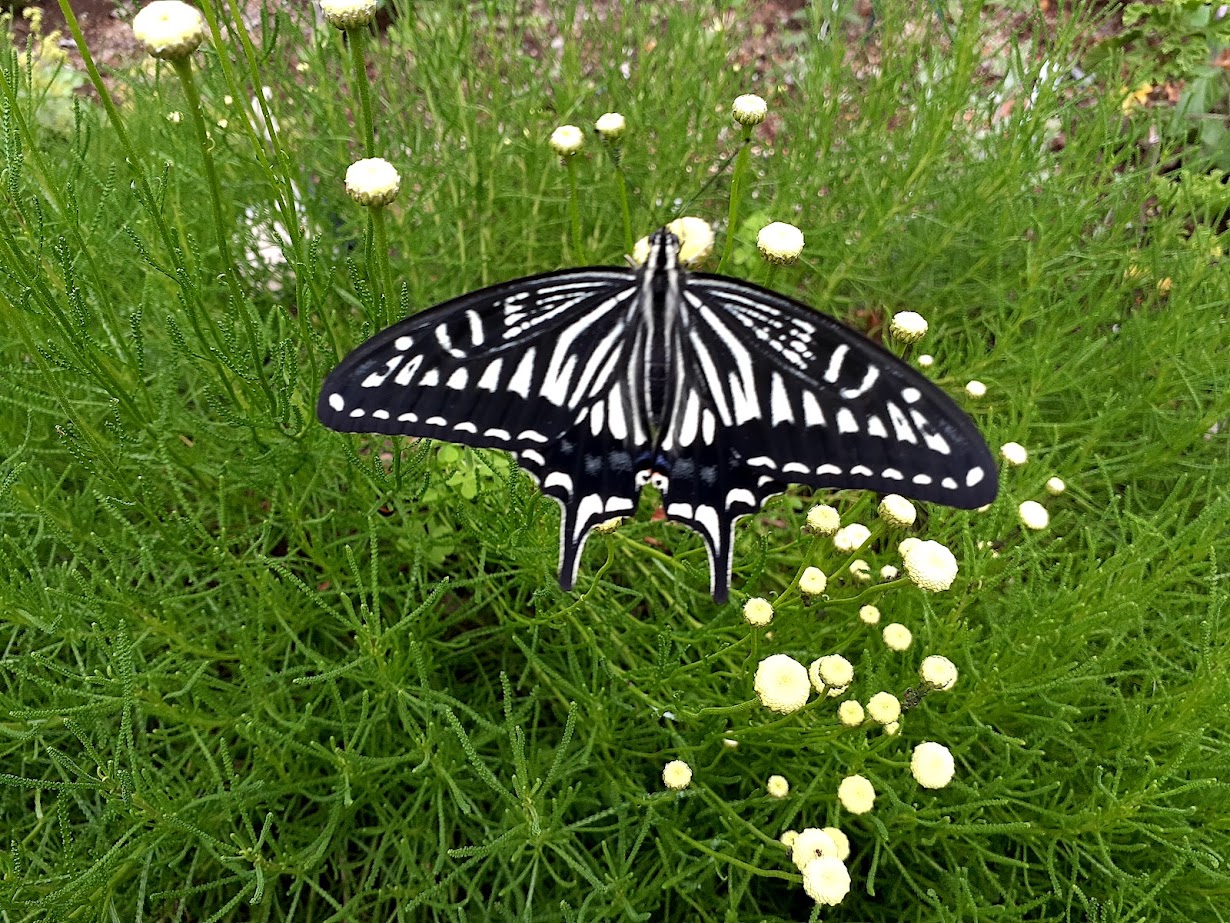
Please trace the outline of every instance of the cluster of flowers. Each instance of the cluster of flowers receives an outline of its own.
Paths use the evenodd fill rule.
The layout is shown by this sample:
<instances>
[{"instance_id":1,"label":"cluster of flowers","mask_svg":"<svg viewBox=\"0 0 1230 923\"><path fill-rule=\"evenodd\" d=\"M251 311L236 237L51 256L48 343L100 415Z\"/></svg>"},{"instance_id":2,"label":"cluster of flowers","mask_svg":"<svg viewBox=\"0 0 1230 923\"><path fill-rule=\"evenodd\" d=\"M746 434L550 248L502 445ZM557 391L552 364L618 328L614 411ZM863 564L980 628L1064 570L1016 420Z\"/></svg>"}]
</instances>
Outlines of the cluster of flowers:
<instances>
[{"instance_id":1,"label":"cluster of flowers","mask_svg":"<svg viewBox=\"0 0 1230 923\"><path fill-rule=\"evenodd\" d=\"M784 222L770 222L757 233L757 245L762 256L771 263L783 265L795 262L804 248L804 235L798 227ZM687 216L671 222L666 226L681 240L680 259L686 266L696 267L713 252L715 238L711 225L702 218ZM549 139L550 148L565 162L583 151L586 133L577 125L567 124L555 128ZM753 94L738 96L732 107L732 118L746 130L766 120L768 110L766 100ZM602 142L617 150L627 130L627 120L621 113L607 112L594 122L594 130ZM649 252L648 236L635 243L631 257L637 265L643 264Z\"/></svg>"}]
</instances>

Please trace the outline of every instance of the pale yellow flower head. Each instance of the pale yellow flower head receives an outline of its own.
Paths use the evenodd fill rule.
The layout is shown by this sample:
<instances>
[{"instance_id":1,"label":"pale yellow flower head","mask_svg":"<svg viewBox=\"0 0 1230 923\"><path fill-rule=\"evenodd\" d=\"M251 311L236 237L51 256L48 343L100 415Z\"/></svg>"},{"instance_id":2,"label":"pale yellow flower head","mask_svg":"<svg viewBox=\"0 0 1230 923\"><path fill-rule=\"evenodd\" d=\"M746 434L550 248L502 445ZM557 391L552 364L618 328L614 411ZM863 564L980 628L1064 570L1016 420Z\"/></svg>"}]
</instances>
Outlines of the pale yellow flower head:
<instances>
[{"instance_id":1,"label":"pale yellow flower head","mask_svg":"<svg viewBox=\"0 0 1230 923\"><path fill-rule=\"evenodd\" d=\"M876 722L882 724L888 724L899 719L901 712L900 701L891 693L882 691L872 696L866 707L867 714Z\"/></svg>"},{"instance_id":2,"label":"pale yellow flower head","mask_svg":"<svg viewBox=\"0 0 1230 923\"><path fill-rule=\"evenodd\" d=\"M1053 496L1057 496L1065 492L1066 488L1065 482L1060 477L1050 477L1046 483L1045 488L1047 493Z\"/></svg>"},{"instance_id":3,"label":"pale yellow flower head","mask_svg":"<svg viewBox=\"0 0 1230 923\"><path fill-rule=\"evenodd\" d=\"M810 565L803 572L799 581L799 590L807 596L818 596L824 593L827 585L827 577L820 569Z\"/></svg>"},{"instance_id":4,"label":"pale yellow flower head","mask_svg":"<svg viewBox=\"0 0 1230 923\"><path fill-rule=\"evenodd\" d=\"M982 382L978 380L970 380L965 387L965 391L969 397L976 400L985 397L987 390L987 386Z\"/></svg>"},{"instance_id":5,"label":"pale yellow flower head","mask_svg":"<svg viewBox=\"0 0 1230 923\"><path fill-rule=\"evenodd\" d=\"M773 222L759 230L757 238L757 246L763 257L771 263L788 264L796 261L804 246L804 237L800 229L790 224L782 222Z\"/></svg>"},{"instance_id":6,"label":"pale yellow flower head","mask_svg":"<svg viewBox=\"0 0 1230 923\"><path fill-rule=\"evenodd\" d=\"M1045 529L1049 523L1049 513L1043 506L1035 501L1029 500L1021 503L1018 510L1020 521L1026 528L1037 531Z\"/></svg>"},{"instance_id":7,"label":"pale yellow flower head","mask_svg":"<svg viewBox=\"0 0 1230 923\"><path fill-rule=\"evenodd\" d=\"M933 366L934 362L934 357L929 354L922 354L917 357L917 364L923 368L929 368Z\"/></svg>"},{"instance_id":8,"label":"pale yellow flower head","mask_svg":"<svg viewBox=\"0 0 1230 923\"><path fill-rule=\"evenodd\" d=\"M837 858L844 862L849 858L850 852L850 841L846 834L836 827L826 827L822 830L829 835L833 840L837 847Z\"/></svg>"},{"instance_id":9,"label":"pale yellow flower head","mask_svg":"<svg viewBox=\"0 0 1230 923\"><path fill-rule=\"evenodd\" d=\"M901 495L893 494L888 494L881 501L878 508L879 516L891 525L903 528L911 526L915 523L917 516L917 511L911 501Z\"/></svg>"},{"instance_id":10,"label":"pale yellow flower head","mask_svg":"<svg viewBox=\"0 0 1230 923\"><path fill-rule=\"evenodd\" d=\"M911 311L905 311L895 314L890 324L890 331L895 338L907 343L912 343L922 339L926 335L928 328L928 323L919 313Z\"/></svg>"},{"instance_id":11,"label":"pale yellow flower head","mask_svg":"<svg viewBox=\"0 0 1230 923\"><path fill-rule=\"evenodd\" d=\"M809 827L799 832L792 844L792 861L801 870L817 859L825 857L838 857L838 847L835 841L829 833L820 828Z\"/></svg>"},{"instance_id":12,"label":"pale yellow flower head","mask_svg":"<svg viewBox=\"0 0 1230 923\"><path fill-rule=\"evenodd\" d=\"M903 652L909 648L912 642L912 633L905 625L898 623L891 623L882 630L882 637L887 647L894 651Z\"/></svg>"},{"instance_id":13,"label":"pale yellow flower head","mask_svg":"<svg viewBox=\"0 0 1230 923\"><path fill-rule=\"evenodd\" d=\"M345 188L351 198L362 205L372 207L382 207L393 201L397 195L400 188L400 175L390 162L381 158L366 158L353 163L347 170L345 177Z\"/></svg>"},{"instance_id":14,"label":"pale yellow flower head","mask_svg":"<svg viewBox=\"0 0 1230 923\"><path fill-rule=\"evenodd\" d=\"M864 604L859 611L859 617L865 624L872 625L876 624L880 621L881 615L879 608L871 604Z\"/></svg>"},{"instance_id":15,"label":"pale yellow flower head","mask_svg":"<svg viewBox=\"0 0 1230 923\"><path fill-rule=\"evenodd\" d=\"M882 580L887 581L895 580L899 576L899 571L897 567L893 565L884 565L880 570L880 576Z\"/></svg>"},{"instance_id":16,"label":"pale yellow flower head","mask_svg":"<svg viewBox=\"0 0 1230 923\"><path fill-rule=\"evenodd\" d=\"M556 128L552 133L549 140L550 147L558 155L565 158L576 154L584 147L584 134L580 128L574 125L564 125Z\"/></svg>"},{"instance_id":17,"label":"pale yellow flower head","mask_svg":"<svg viewBox=\"0 0 1230 923\"><path fill-rule=\"evenodd\" d=\"M767 115L767 104L762 97L752 94L745 94L736 98L732 107L732 116L736 122L749 127L762 123Z\"/></svg>"},{"instance_id":18,"label":"pale yellow flower head","mask_svg":"<svg viewBox=\"0 0 1230 923\"><path fill-rule=\"evenodd\" d=\"M327 22L336 27L346 29L367 25L374 20L377 6L376 0L320 0L321 10Z\"/></svg>"},{"instance_id":19,"label":"pale yellow flower head","mask_svg":"<svg viewBox=\"0 0 1230 923\"><path fill-rule=\"evenodd\" d=\"M939 743L927 741L916 746L913 751L911 761L911 772L920 785L929 789L937 789L947 786L955 774L955 763L952 755L948 748Z\"/></svg>"},{"instance_id":20,"label":"pale yellow flower head","mask_svg":"<svg viewBox=\"0 0 1230 923\"><path fill-rule=\"evenodd\" d=\"M806 667L790 656L783 654L776 654L763 659L758 666L754 682L754 689L762 704L773 711L784 714L794 712L806 705L811 692L811 684Z\"/></svg>"},{"instance_id":21,"label":"pale yellow flower head","mask_svg":"<svg viewBox=\"0 0 1230 923\"><path fill-rule=\"evenodd\" d=\"M847 811L854 814L863 814L868 812L874 807L875 791L870 781L860 775L855 774L844 778L839 785L837 794L840 802Z\"/></svg>"},{"instance_id":22,"label":"pale yellow flower head","mask_svg":"<svg viewBox=\"0 0 1230 923\"><path fill-rule=\"evenodd\" d=\"M860 523L853 523L838 530L833 537L834 546L839 551L846 553L854 552L863 546L870 537L870 531L868 527Z\"/></svg>"},{"instance_id":23,"label":"pale yellow flower head","mask_svg":"<svg viewBox=\"0 0 1230 923\"><path fill-rule=\"evenodd\" d=\"M766 599L759 597L754 597L747 600L743 608L743 618L750 624L757 627L762 627L770 623L774 614L772 604Z\"/></svg>"},{"instance_id":24,"label":"pale yellow flower head","mask_svg":"<svg viewBox=\"0 0 1230 923\"><path fill-rule=\"evenodd\" d=\"M692 778L693 772L690 766L683 760L672 760L665 765L662 774L663 783L671 790L680 791L688 787Z\"/></svg>"},{"instance_id":25,"label":"pale yellow flower head","mask_svg":"<svg viewBox=\"0 0 1230 923\"><path fill-rule=\"evenodd\" d=\"M958 671L954 663L946 657L939 655L931 655L923 659L918 672L922 683L935 691L948 691L954 687L958 678Z\"/></svg>"},{"instance_id":26,"label":"pale yellow flower head","mask_svg":"<svg viewBox=\"0 0 1230 923\"><path fill-rule=\"evenodd\" d=\"M187 57L201 44L205 37L205 22L201 13L194 7L180 0L154 0L139 11L132 20L134 38L154 57L175 61Z\"/></svg>"},{"instance_id":27,"label":"pale yellow flower head","mask_svg":"<svg viewBox=\"0 0 1230 923\"><path fill-rule=\"evenodd\" d=\"M789 794L789 783L782 775L771 775L768 779L766 785L766 790L771 797L779 799L784 798Z\"/></svg>"},{"instance_id":28,"label":"pale yellow flower head","mask_svg":"<svg viewBox=\"0 0 1230 923\"><path fill-rule=\"evenodd\" d=\"M949 589L958 574L958 567L955 557L950 550L940 543L928 540L918 542L903 552L903 560L907 575L914 584L924 590L931 592L937 592Z\"/></svg>"},{"instance_id":29,"label":"pale yellow flower head","mask_svg":"<svg viewBox=\"0 0 1230 923\"><path fill-rule=\"evenodd\" d=\"M715 240L712 228L708 222L701 218L693 216L684 216L667 224L666 228L678 238L680 245L678 259L685 267L695 267L712 253ZM632 259L636 265L643 265L648 258L650 248L649 237L643 237L634 244Z\"/></svg>"},{"instance_id":30,"label":"pale yellow flower head","mask_svg":"<svg viewBox=\"0 0 1230 923\"><path fill-rule=\"evenodd\" d=\"M1028 458L1027 450L1021 445L1015 442L1009 442L1002 445L1000 449L1000 455L1010 466L1022 466L1027 462Z\"/></svg>"},{"instance_id":31,"label":"pale yellow flower head","mask_svg":"<svg viewBox=\"0 0 1230 923\"><path fill-rule=\"evenodd\" d=\"M856 582L863 583L869 583L871 579L870 565L864 559L856 559L851 562L849 572L851 576Z\"/></svg>"},{"instance_id":32,"label":"pale yellow flower head","mask_svg":"<svg viewBox=\"0 0 1230 923\"><path fill-rule=\"evenodd\" d=\"M819 905L834 906L840 903L849 892L851 885L851 878L845 864L838 857L820 857L809 864L802 870L804 890Z\"/></svg>"},{"instance_id":33,"label":"pale yellow flower head","mask_svg":"<svg viewBox=\"0 0 1230 923\"><path fill-rule=\"evenodd\" d=\"M857 700L849 699L840 703L837 710L839 721L844 725L848 727L856 727L862 724L865 719L865 711L862 705Z\"/></svg>"},{"instance_id":34,"label":"pale yellow flower head","mask_svg":"<svg viewBox=\"0 0 1230 923\"><path fill-rule=\"evenodd\" d=\"M627 123L625 118L622 114L615 112L608 112L598 118L595 124L595 128L602 140L609 142L614 142L620 140L626 131Z\"/></svg>"},{"instance_id":35,"label":"pale yellow flower head","mask_svg":"<svg viewBox=\"0 0 1230 923\"><path fill-rule=\"evenodd\" d=\"M813 662L809 669L809 676L817 693L827 693L831 698L840 695L850 686L854 676L854 669L850 661L843 656L834 654L822 657Z\"/></svg>"},{"instance_id":36,"label":"pale yellow flower head","mask_svg":"<svg viewBox=\"0 0 1230 923\"><path fill-rule=\"evenodd\" d=\"M837 532L841 525L840 513L830 505L819 504L811 507L807 513L806 522L806 529L814 534L821 535L831 535Z\"/></svg>"}]
</instances>

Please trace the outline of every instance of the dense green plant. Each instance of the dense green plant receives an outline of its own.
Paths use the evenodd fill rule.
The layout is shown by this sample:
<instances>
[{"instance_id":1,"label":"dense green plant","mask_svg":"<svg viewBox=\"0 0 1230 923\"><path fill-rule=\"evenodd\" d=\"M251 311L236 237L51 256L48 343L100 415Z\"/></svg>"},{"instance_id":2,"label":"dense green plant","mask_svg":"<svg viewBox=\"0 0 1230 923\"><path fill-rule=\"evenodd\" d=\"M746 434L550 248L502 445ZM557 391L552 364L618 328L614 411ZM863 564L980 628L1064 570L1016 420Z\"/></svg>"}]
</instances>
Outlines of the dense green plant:
<instances>
[{"instance_id":1,"label":"dense green plant","mask_svg":"<svg viewBox=\"0 0 1230 923\"><path fill-rule=\"evenodd\" d=\"M50 127L23 48L1 58L0 393L0 818L0 912L5 920L367 920L474 919L1225 920L1230 659L1225 604L1227 294L1218 187L1161 180L1136 154L1148 123L1124 118L1119 93L1065 77L1080 21L987 67L979 5L948 22L885 3L865 36L825 2L799 16L787 61L749 59L751 4L552 4L545 19L513 2L403 4L383 34L320 27L308 11L268 13L253 33L232 1L201 0L210 38L183 64L135 62L131 70L101 75L87 55L69 131ZM909 531L877 521L873 497L789 492L740 528L732 605L712 604L699 540L654 518L653 497L620 529L591 539L576 593L558 590L556 509L499 453L327 432L313 420L318 383L344 352L393 319L480 285L573 263L618 263L635 237L684 212L735 225L727 271L774 285L879 336L892 313L914 309L929 319L929 373L952 393L978 378L989 393L969 406L992 445L1023 443L1030 461L1004 470L1002 498L982 514L927 508ZM768 711L752 689L759 662L843 654L856 669L847 700L886 691L914 703L923 655L946 654L962 677L906 710L896 734L841 724L825 695L789 715ZM779 837L787 830L831 824L850 837L851 894L820 915ZM946 544L961 568L950 590L932 594L880 575L907 533ZM348 200L341 180L349 163L376 153L402 172L398 200L373 214ZM584 125L613 109L630 124L616 161L594 140L564 168L546 141L560 123ZM853 553L802 530L807 510L819 498L873 530ZM755 230L774 219L800 226L808 241L798 264L773 271L755 255ZM910 776L911 749L924 740L944 742L957 758L952 785L924 790ZM743 130L729 119L731 100L748 91L767 97L771 112L736 167ZM909 649L896 652L857 613L869 602L914 634ZM875 808L854 816L837 800L839 782L856 772L874 784ZM739 608L752 595L774 600L772 624L750 627ZM1033 498L1050 510L1047 530L1024 529L1017 505ZM809 564L828 575L827 597L805 598L797 584ZM693 768L686 790L664 788L662 767L678 758ZM780 800L765 790L776 773L791 785Z\"/></svg>"}]
</instances>

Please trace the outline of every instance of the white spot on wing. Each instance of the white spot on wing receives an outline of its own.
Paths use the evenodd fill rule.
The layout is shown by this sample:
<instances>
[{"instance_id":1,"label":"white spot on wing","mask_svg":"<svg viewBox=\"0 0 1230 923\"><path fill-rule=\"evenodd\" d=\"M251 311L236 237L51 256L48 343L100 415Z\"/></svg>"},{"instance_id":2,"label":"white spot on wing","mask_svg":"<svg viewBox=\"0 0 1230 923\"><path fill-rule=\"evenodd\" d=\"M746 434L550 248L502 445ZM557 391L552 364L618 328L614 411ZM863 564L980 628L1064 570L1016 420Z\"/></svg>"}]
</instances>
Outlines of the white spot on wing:
<instances>
[{"instance_id":1,"label":"white spot on wing","mask_svg":"<svg viewBox=\"0 0 1230 923\"><path fill-rule=\"evenodd\" d=\"M408 412L399 415L396 419L400 422L416 423L418 419L417 414L412 412Z\"/></svg>"},{"instance_id":2,"label":"white spot on wing","mask_svg":"<svg viewBox=\"0 0 1230 923\"><path fill-rule=\"evenodd\" d=\"M968 472L966 478L966 487L973 487L980 483L984 479L985 473L981 467L975 467Z\"/></svg>"},{"instance_id":3,"label":"white spot on wing","mask_svg":"<svg viewBox=\"0 0 1230 923\"><path fill-rule=\"evenodd\" d=\"M776 425L780 423L790 423L794 421L793 410L786 389L784 381L779 373L774 372L772 377L770 403L771 411L771 424Z\"/></svg>"},{"instance_id":4,"label":"white spot on wing","mask_svg":"<svg viewBox=\"0 0 1230 923\"><path fill-rule=\"evenodd\" d=\"M828 474L837 475L842 475L842 467L827 463L820 465L816 470L817 475L824 475Z\"/></svg>"},{"instance_id":5,"label":"white spot on wing","mask_svg":"<svg viewBox=\"0 0 1230 923\"><path fill-rule=\"evenodd\" d=\"M903 474L898 469L892 468L888 468L881 471L881 476L886 479L899 480L903 480L904 478Z\"/></svg>"},{"instance_id":6,"label":"white spot on wing","mask_svg":"<svg viewBox=\"0 0 1230 923\"><path fill-rule=\"evenodd\" d=\"M749 490L745 488L735 488L728 491L725 501L725 505L728 510L732 508L737 504L746 505L756 507L756 499L754 494Z\"/></svg>"},{"instance_id":7,"label":"white spot on wing","mask_svg":"<svg viewBox=\"0 0 1230 923\"><path fill-rule=\"evenodd\" d=\"M372 412L372 416L377 419L385 420L389 419L389 414L386 410L382 409L378 409Z\"/></svg>"},{"instance_id":8,"label":"white spot on wing","mask_svg":"<svg viewBox=\"0 0 1230 923\"><path fill-rule=\"evenodd\" d=\"M694 442L697 435L699 423L699 399L696 391L689 391L685 404L682 420L680 424L678 437L679 445L686 448Z\"/></svg>"},{"instance_id":9,"label":"white spot on wing","mask_svg":"<svg viewBox=\"0 0 1230 923\"><path fill-rule=\"evenodd\" d=\"M622 441L627 437L627 428L620 386L616 385L610 392L607 399L608 406L607 425L612 436L615 440Z\"/></svg>"},{"instance_id":10,"label":"white spot on wing","mask_svg":"<svg viewBox=\"0 0 1230 923\"><path fill-rule=\"evenodd\" d=\"M693 520L703 527L712 544L716 547L721 542L719 519L716 508L708 505L698 505L694 511Z\"/></svg>"},{"instance_id":11,"label":"white spot on wing","mask_svg":"<svg viewBox=\"0 0 1230 923\"><path fill-rule=\"evenodd\" d=\"M484 436L505 440L511 440L511 434L507 430L500 428L490 428L484 431Z\"/></svg>"},{"instance_id":12,"label":"white spot on wing","mask_svg":"<svg viewBox=\"0 0 1230 923\"><path fill-rule=\"evenodd\" d=\"M746 463L750 466L759 467L767 467L773 469L777 468L776 462L772 459L766 456L758 456L748 459Z\"/></svg>"},{"instance_id":13,"label":"white spot on wing","mask_svg":"<svg viewBox=\"0 0 1230 923\"><path fill-rule=\"evenodd\" d=\"M329 396L328 401L330 407L336 412L341 412L345 406L345 400L341 394L335 392Z\"/></svg>"},{"instance_id":14,"label":"white spot on wing","mask_svg":"<svg viewBox=\"0 0 1230 923\"><path fill-rule=\"evenodd\" d=\"M784 473L796 473L805 474L810 473L810 468L802 463L795 462L791 462L781 466L781 471Z\"/></svg>"},{"instance_id":15,"label":"white spot on wing","mask_svg":"<svg viewBox=\"0 0 1230 923\"><path fill-rule=\"evenodd\" d=\"M549 440L538 431L532 430L525 430L517 435L517 440L526 440L541 443L545 443Z\"/></svg>"},{"instance_id":16,"label":"white spot on wing","mask_svg":"<svg viewBox=\"0 0 1230 923\"><path fill-rule=\"evenodd\" d=\"M439 374L438 370L433 368L424 373L419 383L422 387L432 387L439 385Z\"/></svg>"},{"instance_id":17,"label":"white spot on wing","mask_svg":"<svg viewBox=\"0 0 1230 923\"><path fill-rule=\"evenodd\" d=\"M498 387L499 376L502 366L503 358L497 358L489 363L482 375L477 386L480 389L495 393Z\"/></svg>"},{"instance_id":18,"label":"white spot on wing","mask_svg":"<svg viewBox=\"0 0 1230 923\"><path fill-rule=\"evenodd\" d=\"M683 519L691 519L693 515L693 508L691 504L679 502L668 504L666 510L667 516Z\"/></svg>"},{"instance_id":19,"label":"white spot on wing","mask_svg":"<svg viewBox=\"0 0 1230 923\"><path fill-rule=\"evenodd\" d=\"M352 418L360 418L365 416L366 411L361 408L355 408L350 412L349 416Z\"/></svg>"},{"instance_id":20,"label":"white spot on wing","mask_svg":"<svg viewBox=\"0 0 1230 923\"><path fill-rule=\"evenodd\" d=\"M481 319L475 310L470 309L466 311L466 316L469 322L471 341L474 346L481 346L484 340L484 333Z\"/></svg>"},{"instance_id":21,"label":"white spot on wing","mask_svg":"<svg viewBox=\"0 0 1230 923\"><path fill-rule=\"evenodd\" d=\"M823 411L815 395L810 391L804 391L802 400L804 415L804 422L807 427L825 425L826 421Z\"/></svg>"},{"instance_id":22,"label":"white spot on wing","mask_svg":"<svg viewBox=\"0 0 1230 923\"><path fill-rule=\"evenodd\" d=\"M527 459L539 465L545 465L545 459L540 453L532 449L526 449L518 453L521 458Z\"/></svg>"},{"instance_id":23,"label":"white spot on wing","mask_svg":"<svg viewBox=\"0 0 1230 923\"><path fill-rule=\"evenodd\" d=\"M881 418L877 415L872 415L868 418L867 425L867 431L869 435L885 439L888 435L887 431Z\"/></svg>"},{"instance_id":24,"label":"white spot on wing","mask_svg":"<svg viewBox=\"0 0 1230 923\"><path fill-rule=\"evenodd\" d=\"M423 355L415 355L403 366L394 379L395 383L404 387L409 384L414 374L423 362Z\"/></svg>"},{"instance_id":25,"label":"white spot on wing","mask_svg":"<svg viewBox=\"0 0 1230 923\"><path fill-rule=\"evenodd\" d=\"M859 432L859 427L857 421L849 408L842 407L837 411L837 422L839 433L855 433Z\"/></svg>"},{"instance_id":26,"label":"white spot on wing","mask_svg":"<svg viewBox=\"0 0 1230 923\"><path fill-rule=\"evenodd\" d=\"M413 339L409 336L402 335L396 338L394 342L394 348L403 353L411 348L413 344Z\"/></svg>"},{"instance_id":27,"label":"white spot on wing","mask_svg":"<svg viewBox=\"0 0 1230 923\"><path fill-rule=\"evenodd\" d=\"M958 485L954 478L949 477L945 477L941 482L942 486L948 489L956 489Z\"/></svg>"},{"instance_id":28,"label":"white spot on wing","mask_svg":"<svg viewBox=\"0 0 1230 923\"><path fill-rule=\"evenodd\" d=\"M509 390L519 394L524 398L528 398L532 377L534 359L537 351L536 347L531 347L524 355L507 386Z\"/></svg>"},{"instance_id":29,"label":"white spot on wing","mask_svg":"<svg viewBox=\"0 0 1230 923\"><path fill-rule=\"evenodd\" d=\"M462 422L454 425L454 430L459 432L476 433L478 428L471 422Z\"/></svg>"},{"instance_id":30,"label":"white spot on wing","mask_svg":"<svg viewBox=\"0 0 1230 923\"><path fill-rule=\"evenodd\" d=\"M925 474L918 474L912 479L914 484L923 485L929 485L933 482L933 478L929 475Z\"/></svg>"},{"instance_id":31,"label":"white spot on wing","mask_svg":"<svg viewBox=\"0 0 1230 923\"><path fill-rule=\"evenodd\" d=\"M704 442L708 445L712 445L716 436L716 419L713 413L707 407L701 412L702 430L702 437Z\"/></svg>"},{"instance_id":32,"label":"white spot on wing","mask_svg":"<svg viewBox=\"0 0 1230 923\"><path fill-rule=\"evenodd\" d=\"M590 417L591 431L594 436L598 436L603 427L604 415L604 406L603 402L597 402L592 407L592 412Z\"/></svg>"},{"instance_id":33,"label":"white spot on wing","mask_svg":"<svg viewBox=\"0 0 1230 923\"><path fill-rule=\"evenodd\" d=\"M866 393L873 385L878 378L879 374L879 370L874 366L869 366L863 380L857 388L848 388L842 389L840 393L843 398L848 399L854 399L859 397Z\"/></svg>"},{"instance_id":34,"label":"white spot on wing","mask_svg":"<svg viewBox=\"0 0 1230 923\"><path fill-rule=\"evenodd\" d=\"M848 345L842 344L835 349L831 355L829 363L824 376L825 381L831 383L835 383L841 375L841 367L845 357L849 350Z\"/></svg>"},{"instance_id":35,"label":"white spot on wing","mask_svg":"<svg viewBox=\"0 0 1230 923\"><path fill-rule=\"evenodd\" d=\"M543 484L543 490L557 485L561 487L570 494L573 492L573 479L566 473L555 471L548 474Z\"/></svg>"},{"instance_id":36,"label":"white spot on wing","mask_svg":"<svg viewBox=\"0 0 1230 923\"><path fill-rule=\"evenodd\" d=\"M917 440L903 411L894 403L888 401L887 406L896 437L899 441L917 444Z\"/></svg>"},{"instance_id":37,"label":"white spot on wing","mask_svg":"<svg viewBox=\"0 0 1230 923\"><path fill-rule=\"evenodd\" d=\"M434 416L429 418L425 422L426 425L439 426L447 426L447 420L441 416Z\"/></svg>"},{"instance_id":38,"label":"white spot on wing","mask_svg":"<svg viewBox=\"0 0 1230 923\"><path fill-rule=\"evenodd\" d=\"M921 392L917 389L913 387L908 387L902 390L902 397L906 403L916 403L921 397Z\"/></svg>"},{"instance_id":39,"label":"white spot on wing","mask_svg":"<svg viewBox=\"0 0 1230 923\"><path fill-rule=\"evenodd\" d=\"M866 476L870 476L873 474L872 470L864 465L855 465L850 470L850 475Z\"/></svg>"},{"instance_id":40,"label":"white spot on wing","mask_svg":"<svg viewBox=\"0 0 1230 923\"><path fill-rule=\"evenodd\" d=\"M468 375L466 369L462 368L457 368L446 382L446 387L456 390L463 390L466 386L468 379Z\"/></svg>"}]
</instances>

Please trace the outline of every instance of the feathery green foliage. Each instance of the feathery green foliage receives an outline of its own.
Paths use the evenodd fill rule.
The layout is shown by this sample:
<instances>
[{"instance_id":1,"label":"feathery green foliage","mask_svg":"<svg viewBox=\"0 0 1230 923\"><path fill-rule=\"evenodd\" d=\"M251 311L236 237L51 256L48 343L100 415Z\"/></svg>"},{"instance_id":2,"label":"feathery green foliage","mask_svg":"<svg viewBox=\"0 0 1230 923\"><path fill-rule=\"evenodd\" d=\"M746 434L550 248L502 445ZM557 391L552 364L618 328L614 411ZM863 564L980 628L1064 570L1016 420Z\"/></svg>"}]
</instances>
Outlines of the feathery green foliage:
<instances>
[{"instance_id":1,"label":"feathery green foliage","mask_svg":"<svg viewBox=\"0 0 1230 923\"><path fill-rule=\"evenodd\" d=\"M249 31L232 0L201 0L211 35L188 64L210 138L204 155L181 73L167 63L89 78L94 95L71 97L71 120L23 47L0 57L0 319L0 819L0 920L815 920L781 833L835 824L850 836L852 892L823 919L949 921L1225 920L1230 819L1227 476L1226 185L1193 162L1163 175L1177 152L1150 137L1151 110L1123 114L1114 62L1088 80L1073 73L1082 21L1032 25L1042 41L996 42L994 9L972 4L948 19L885 2L865 35L846 5L815 4L773 32L773 60L746 57L755 3L553 4L546 20L511 2L393 4L393 25L363 41L283 9ZM313 418L318 384L343 353L392 320L474 287L578 262L619 264L627 247L618 173L595 136L564 171L545 142L555 126L618 110L629 119L619 156L634 237L684 212L722 221L740 137L729 103L745 91L768 97L771 119L752 133L727 272L773 285L877 335L891 311L916 310L930 320L931 374L954 395L970 377L988 382L988 397L968 405L992 445L1021 441L1031 461L1004 471L1001 498L985 514L927 508L911 531L875 524L869 545L849 556L800 530L811 497L794 490L740 528L732 605L711 603L699 539L652 518L651 498L620 530L591 539L574 594L556 586L556 511L500 453L325 431ZM751 689L758 661L778 652L804 662L841 652L856 666L849 698L916 688L923 655L946 654L962 671L958 685L907 710L898 735L840 725L832 697L785 716L765 710ZM958 582L945 593L850 578L851 559L894 565L905 533L944 542L960 561ZM375 220L346 197L341 176L368 148L401 170L401 196ZM773 271L755 253L755 231L774 219L800 226L808 241L799 264ZM931 792L910 777L910 750L924 739L945 743L957 759L955 782ZM896 654L856 614L869 601L913 631L914 646ZM873 781L875 810L855 817L837 804L837 783L853 772ZM829 574L828 599L807 603L794 584L809 563ZM774 598L774 623L751 629L738 610L748 595ZM833 496L846 522L876 522L871 496ZM1047 531L1023 530L1016 505L1032 497L1050 508ZM660 770L677 757L695 770L688 790L666 791ZM355 75L370 74L370 135ZM766 795L769 774L790 780L786 799ZM1042 484L1056 473L1069 491L1048 499Z\"/></svg>"}]
</instances>

